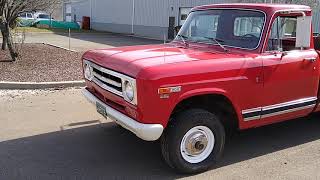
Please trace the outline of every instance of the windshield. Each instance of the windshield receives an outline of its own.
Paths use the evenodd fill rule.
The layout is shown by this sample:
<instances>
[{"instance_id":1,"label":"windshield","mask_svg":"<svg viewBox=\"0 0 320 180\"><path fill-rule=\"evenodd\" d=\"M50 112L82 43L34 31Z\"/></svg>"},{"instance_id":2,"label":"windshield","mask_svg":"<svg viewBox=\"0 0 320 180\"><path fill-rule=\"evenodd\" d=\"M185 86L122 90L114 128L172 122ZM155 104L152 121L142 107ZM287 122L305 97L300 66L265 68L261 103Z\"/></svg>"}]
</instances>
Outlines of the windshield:
<instances>
[{"instance_id":1,"label":"windshield","mask_svg":"<svg viewBox=\"0 0 320 180\"><path fill-rule=\"evenodd\" d=\"M264 13L256 11L248 10L220 9L219 10L215 10L197 11L191 12L186 21L179 32L177 38L174 40L181 41L181 37L184 37L184 41L189 41L191 42L216 44L229 47L235 47L249 49L256 49L259 45L264 25L265 19Z\"/></svg>"}]
</instances>

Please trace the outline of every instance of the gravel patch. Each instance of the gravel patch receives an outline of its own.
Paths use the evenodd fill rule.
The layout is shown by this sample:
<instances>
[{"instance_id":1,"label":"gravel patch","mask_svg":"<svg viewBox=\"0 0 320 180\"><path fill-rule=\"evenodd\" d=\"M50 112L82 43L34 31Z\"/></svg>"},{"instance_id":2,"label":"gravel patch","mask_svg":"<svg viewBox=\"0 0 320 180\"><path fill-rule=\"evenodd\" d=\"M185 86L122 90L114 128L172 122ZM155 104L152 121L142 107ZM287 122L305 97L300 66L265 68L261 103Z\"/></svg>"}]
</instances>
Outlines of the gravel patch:
<instances>
[{"instance_id":1,"label":"gravel patch","mask_svg":"<svg viewBox=\"0 0 320 180\"><path fill-rule=\"evenodd\" d=\"M83 80L81 65L81 57L84 52L73 52L43 44L24 44L20 50L21 58L14 62L5 62L10 59L8 51L0 51L0 81L28 82L47 82L68 81Z\"/></svg>"}]
</instances>

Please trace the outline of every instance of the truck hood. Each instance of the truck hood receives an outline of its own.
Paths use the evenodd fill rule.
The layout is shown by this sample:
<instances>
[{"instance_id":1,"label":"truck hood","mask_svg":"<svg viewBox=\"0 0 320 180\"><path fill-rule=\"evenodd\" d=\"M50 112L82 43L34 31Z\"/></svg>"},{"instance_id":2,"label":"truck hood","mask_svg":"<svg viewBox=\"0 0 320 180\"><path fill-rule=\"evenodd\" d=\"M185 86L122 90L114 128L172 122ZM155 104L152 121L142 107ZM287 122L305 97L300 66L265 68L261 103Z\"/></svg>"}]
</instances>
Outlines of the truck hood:
<instances>
[{"instance_id":1,"label":"truck hood","mask_svg":"<svg viewBox=\"0 0 320 180\"><path fill-rule=\"evenodd\" d=\"M203 48L205 47L197 48L182 48L176 45L172 44L164 44L162 45L153 45L133 46L105 49L90 50L83 55L84 59L90 60L99 65L107 68L113 70L126 74L135 78L141 70L141 69L156 66L167 64L177 63L189 61L210 60L224 60L232 58L244 58L238 51L237 54L233 53L228 53L222 52L213 48Z\"/></svg>"}]
</instances>

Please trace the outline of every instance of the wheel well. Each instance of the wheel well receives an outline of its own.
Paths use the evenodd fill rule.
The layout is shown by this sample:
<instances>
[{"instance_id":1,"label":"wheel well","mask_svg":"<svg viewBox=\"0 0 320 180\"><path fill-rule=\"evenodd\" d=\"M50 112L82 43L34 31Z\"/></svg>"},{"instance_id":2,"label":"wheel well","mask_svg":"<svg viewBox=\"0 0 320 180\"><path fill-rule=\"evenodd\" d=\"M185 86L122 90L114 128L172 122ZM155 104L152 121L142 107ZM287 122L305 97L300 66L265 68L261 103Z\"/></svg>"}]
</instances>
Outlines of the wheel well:
<instances>
[{"instance_id":1,"label":"wheel well","mask_svg":"<svg viewBox=\"0 0 320 180\"><path fill-rule=\"evenodd\" d=\"M171 119L177 113L178 113L185 110L193 108L197 108L204 109L215 114L216 115L220 118L222 122L220 122L224 125L226 132L230 132L239 128L238 119L237 114L232 104L229 99L222 95L209 94L205 95L193 96L178 103L174 109L171 115Z\"/></svg>"}]
</instances>

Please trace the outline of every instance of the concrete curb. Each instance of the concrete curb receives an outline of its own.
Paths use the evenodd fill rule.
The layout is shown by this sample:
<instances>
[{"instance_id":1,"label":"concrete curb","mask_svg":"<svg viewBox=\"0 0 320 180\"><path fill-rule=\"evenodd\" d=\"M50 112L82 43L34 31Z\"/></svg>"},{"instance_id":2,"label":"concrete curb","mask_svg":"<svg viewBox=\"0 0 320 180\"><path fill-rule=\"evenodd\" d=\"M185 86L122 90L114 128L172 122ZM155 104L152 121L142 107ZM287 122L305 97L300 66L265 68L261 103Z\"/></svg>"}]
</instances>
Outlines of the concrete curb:
<instances>
[{"instance_id":1,"label":"concrete curb","mask_svg":"<svg viewBox=\"0 0 320 180\"><path fill-rule=\"evenodd\" d=\"M57 48L63 49L69 51L74 52L78 52L78 51L70 49L60 46L49 43L42 43L42 44L50 46Z\"/></svg>"},{"instance_id":2,"label":"concrete curb","mask_svg":"<svg viewBox=\"0 0 320 180\"><path fill-rule=\"evenodd\" d=\"M60 89L74 87L84 87L85 85L85 81L65 81L61 82L38 82L40 83L34 82L0 82L0 89L5 90L26 90L45 89Z\"/></svg>"},{"instance_id":3,"label":"concrete curb","mask_svg":"<svg viewBox=\"0 0 320 180\"><path fill-rule=\"evenodd\" d=\"M57 34L57 35L61 34L68 35L69 33L67 31L63 32L55 31L57 32L27 32L25 33L29 35L38 34ZM92 32L72 32L71 30L71 35L74 34L78 35L85 34L109 34L112 32L104 32L102 31L98 32L100 31Z\"/></svg>"}]
</instances>

